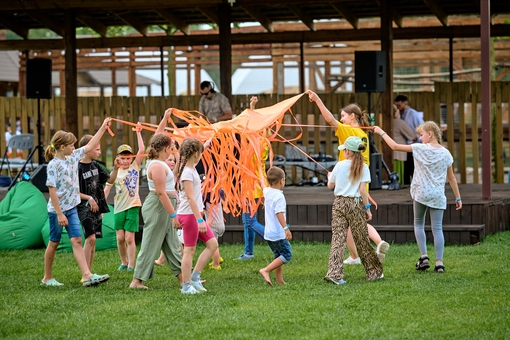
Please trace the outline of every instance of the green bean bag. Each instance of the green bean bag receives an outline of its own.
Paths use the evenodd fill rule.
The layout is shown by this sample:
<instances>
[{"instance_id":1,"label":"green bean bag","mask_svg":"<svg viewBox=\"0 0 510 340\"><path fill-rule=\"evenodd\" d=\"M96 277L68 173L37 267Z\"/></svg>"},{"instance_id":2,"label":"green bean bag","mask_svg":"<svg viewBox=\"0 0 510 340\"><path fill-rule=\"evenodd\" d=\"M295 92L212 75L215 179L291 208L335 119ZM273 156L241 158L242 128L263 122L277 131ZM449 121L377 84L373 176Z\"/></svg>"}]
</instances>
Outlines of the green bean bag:
<instances>
[{"instance_id":1,"label":"green bean bag","mask_svg":"<svg viewBox=\"0 0 510 340\"><path fill-rule=\"evenodd\" d=\"M47 210L47 202L43 194L34 185L29 182L21 181L14 186L0 203L0 249L22 249L42 247L44 246L41 230L48 219Z\"/></svg>"},{"instance_id":2,"label":"green bean bag","mask_svg":"<svg viewBox=\"0 0 510 340\"><path fill-rule=\"evenodd\" d=\"M103 237L96 239L96 251L100 250L117 249L116 232L114 226L114 208L110 205L110 212L104 214L103 218L102 229ZM72 252L72 246L69 239L66 228L64 228L61 238L60 242L57 248L57 252ZM49 221L48 219L42 229L42 237L44 240L44 244L48 245L49 239ZM82 228L81 232L82 238L82 246L85 241Z\"/></svg>"}]
</instances>

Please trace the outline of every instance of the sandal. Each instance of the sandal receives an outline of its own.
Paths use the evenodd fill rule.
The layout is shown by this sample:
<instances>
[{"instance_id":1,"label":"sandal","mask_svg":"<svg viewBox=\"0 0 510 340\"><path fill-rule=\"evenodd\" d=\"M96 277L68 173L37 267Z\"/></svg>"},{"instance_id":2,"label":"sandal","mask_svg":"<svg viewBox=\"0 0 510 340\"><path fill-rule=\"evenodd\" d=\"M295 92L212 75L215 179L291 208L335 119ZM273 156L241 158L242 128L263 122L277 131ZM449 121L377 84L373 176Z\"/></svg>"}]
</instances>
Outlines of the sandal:
<instances>
[{"instance_id":1,"label":"sandal","mask_svg":"<svg viewBox=\"0 0 510 340\"><path fill-rule=\"evenodd\" d=\"M445 272L445 267L442 265L436 265L434 269L434 271L440 274L446 273Z\"/></svg>"},{"instance_id":2,"label":"sandal","mask_svg":"<svg viewBox=\"0 0 510 340\"><path fill-rule=\"evenodd\" d=\"M419 257L419 262L416 263L416 270L422 270L422 271L427 269L430 268L429 260L429 256Z\"/></svg>"}]
</instances>

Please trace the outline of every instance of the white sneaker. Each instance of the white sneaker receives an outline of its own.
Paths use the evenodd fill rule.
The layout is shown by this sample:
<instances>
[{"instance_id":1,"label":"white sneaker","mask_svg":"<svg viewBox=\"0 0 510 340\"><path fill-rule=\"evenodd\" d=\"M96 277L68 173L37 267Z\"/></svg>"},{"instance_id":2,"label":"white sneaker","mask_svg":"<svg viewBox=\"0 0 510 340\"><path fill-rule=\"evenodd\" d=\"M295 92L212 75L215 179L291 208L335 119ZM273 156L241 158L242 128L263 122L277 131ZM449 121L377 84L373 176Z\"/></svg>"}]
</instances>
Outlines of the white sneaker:
<instances>
[{"instance_id":1,"label":"white sneaker","mask_svg":"<svg viewBox=\"0 0 510 340\"><path fill-rule=\"evenodd\" d=\"M187 287L183 286L181 290L181 293L184 294L198 294L199 292L191 285L190 285Z\"/></svg>"},{"instance_id":2,"label":"white sneaker","mask_svg":"<svg viewBox=\"0 0 510 340\"><path fill-rule=\"evenodd\" d=\"M386 241L381 241L377 246L376 253L380 261L380 263L383 263L385 259L385 255L389 249L390 247L389 243L385 242Z\"/></svg>"},{"instance_id":3,"label":"white sneaker","mask_svg":"<svg viewBox=\"0 0 510 340\"><path fill-rule=\"evenodd\" d=\"M359 257L356 259L354 259L350 256L342 263L347 264L361 264L361 261Z\"/></svg>"}]
</instances>

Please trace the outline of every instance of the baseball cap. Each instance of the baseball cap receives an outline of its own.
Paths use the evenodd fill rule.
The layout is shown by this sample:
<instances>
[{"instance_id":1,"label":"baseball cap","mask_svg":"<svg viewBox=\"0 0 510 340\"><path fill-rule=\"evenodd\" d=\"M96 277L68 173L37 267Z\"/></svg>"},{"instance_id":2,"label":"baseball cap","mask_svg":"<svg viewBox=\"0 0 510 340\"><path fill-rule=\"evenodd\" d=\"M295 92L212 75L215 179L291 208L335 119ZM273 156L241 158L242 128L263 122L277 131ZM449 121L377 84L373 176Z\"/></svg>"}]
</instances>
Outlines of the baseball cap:
<instances>
[{"instance_id":1,"label":"baseball cap","mask_svg":"<svg viewBox=\"0 0 510 340\"><path fill-rule=\"evenodd\" d=\"M132 148L128 145L127 144L123 144L119 146L117 150L117 154L120 154L124 152L128 152L132 154L133 154Z\"/></svg>"},{"instance_id":2,"label":"baseball cap","mask_svg":"<svg viewBox=\"0 0 510 340\"><path fill-rule=\"evenodd\" d=\"M341 150L347 149L354 152L361 152L358 149L361 144L363 144L362 140L358 137L354 136L350 136L345 140L344 144L338 146L338 149Z\"/></svg>"}]
</instances>

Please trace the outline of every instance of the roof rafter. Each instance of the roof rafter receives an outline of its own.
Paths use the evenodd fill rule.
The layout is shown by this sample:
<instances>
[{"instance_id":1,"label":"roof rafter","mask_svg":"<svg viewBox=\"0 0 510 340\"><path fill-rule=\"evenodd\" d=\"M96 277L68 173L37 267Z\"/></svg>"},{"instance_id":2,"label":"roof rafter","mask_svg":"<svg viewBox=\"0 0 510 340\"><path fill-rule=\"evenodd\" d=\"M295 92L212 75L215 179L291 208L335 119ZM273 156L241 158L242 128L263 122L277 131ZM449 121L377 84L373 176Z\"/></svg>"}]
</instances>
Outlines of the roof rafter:
<instances>
[{"instance_id":1,"label":"roof rafter","mask_svg":"<svg viewBox=\"0 0 510 340\"><path fill-rule=\"evenodd\" d=\"M117 13L116 16L120 18L123 21L129 26L133 27L134 29L140 33L145 37L147 37L148 29L148 25L147 25L139 20L136 16L131 13Z\"/></svg>"},{"instance_id":2,"label":"roof rafter","mask_svg":"<svg viewBox=\"0 0 510 340\"><path fill-rule=\"evenodd\" d=\"M430 8L433 13L438 19L445 27L448 26L448 16L436 0L423 0L426 5Z\"/></svg>"},{"instance_id":3,"label":"roof rafter","mask_svg":"<svg viewBox=\"0 0 510 340\"><path fill-rule=\"evenodd\" d=\"M248 14L256 20L269 32L274 32L273 25L272 21L257 8L258 7L252 6L241 6Z\"/></svg>"},{"instance_id":4,"label":"roof rafter","mask_svg":"<svg viewBox=\"0 0 510 340\"><path fill-rule=\"evenodd\" d=\"M339 2L330 3L344 18L346 20L352 25L354 29L358 29L358 17L353 14L346 6Z\"/></svg>"},{"instance_id":5,"label":"roof rafter","mask_svg":"<svg viewBox=\"0 0 510 340\"><path fill-rule=\"evenodd\" d=\"M39 11L31 11L26 13L43 25L57 34L63 37L65 33L64 34L63 24L60 24L49 17L45 15L44 15Z\"/></svg>"},{"instance_id":6,"label":"roof rafter","mask_svg":"<svg viewBox=\"0 0 510 340\"><path fill-rule=\"evenodd\" d=\"M92 29L96 32L102 37L106 37L108 28L104 25L98 21L91 17L86 15L76 13L76 18L86 26L90 27Z\"/></svg>"},{"instance_id":7,"label":"roof rafter","mask_svg":"<svg viewBox=\"0 0 510 340\"><path fill-rule=\"evenodd\" d=\"M207 17L217 25L219 25L219 17L216 9L215 8L207 7L200 7L199 10Z\"/></svg>"},{"instance_id":8,"label":"roof rafter","mask_svg":"<svg viewBox=\"0 0 510 340\"><path fill-rule=\"evenodd\" d=\"M4 27L5 27L24 39L28 39L28 28L27 28L12 20L2 15L0 15L0 21Z\"/></svg>"},{"instance_id":9,"label":"roof rafter","mask_svg":"<svg viewBox=\"0 0 510 340\"><path fill-rule=\"evenodd\" d=\"M186 35L189 35L189 26L185 21L181 19L170 10L166 9L159 9L155 11L164 18L169 21L169 23L176 27L177 28L183 33Z\"/></svg>"},{"instance_id":10,"label":"roof rafter","mask_svg":"<svg viewBox=\"0 0 510 340\"><path fill-rule=\"evenodd\" d=\"M298 6L294 5L287 5L287 8L299 18L310 30L315 31L316 31L315 26L313 19L304 12Z\"/></svg>"}]
</instances>

